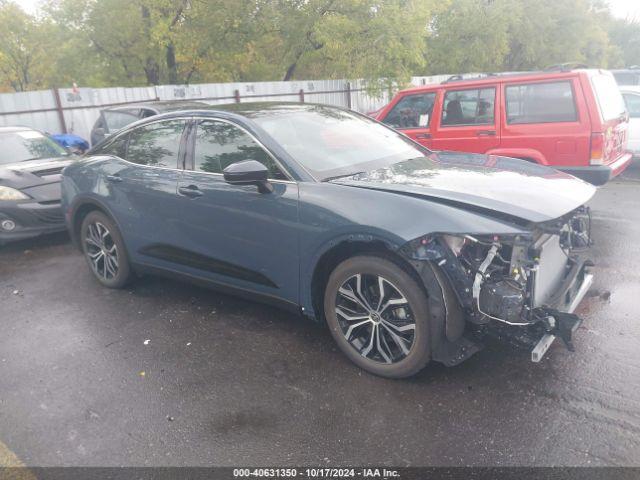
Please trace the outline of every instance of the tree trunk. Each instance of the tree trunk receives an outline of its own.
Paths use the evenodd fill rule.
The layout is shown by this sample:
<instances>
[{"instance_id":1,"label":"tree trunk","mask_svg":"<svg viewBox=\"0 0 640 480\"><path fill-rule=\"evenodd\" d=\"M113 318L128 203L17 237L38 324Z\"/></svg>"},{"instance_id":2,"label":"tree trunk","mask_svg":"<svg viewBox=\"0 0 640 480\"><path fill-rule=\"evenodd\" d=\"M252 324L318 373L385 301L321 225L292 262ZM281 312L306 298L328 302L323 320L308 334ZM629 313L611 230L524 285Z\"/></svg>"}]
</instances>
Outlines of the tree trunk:
<instances>
[{"instance_id":1,"label":"tree trunk","mask_svg":"<svg viewBox=\"0 0 640 480\"><path fill-rule=\"evenodd\" d=\"M283 81L287 81L291 80L294 74L295 70L297 66L297 61L296 61L289 66L283 79Z\"/></svg>"},{"instance_id":2,"label":"tree trunk","mask_svg":"<svg viewBox=\"0 0 640 480\"><path fill-rule=\"evenodd\" d=\"M176 58L175 53L175 49L174 45L171 41L166 48L166 64L168 72L168 80L170 84L178 84L178 74Z\"/></svg>"},{"instance_id":3,"label":"tree trunk","mask_svg":"<svg viewBox=\"0 0 640 480\"><path fill-rule=\"evenodd\" d=\"M145 76L146 74L147 83L151 85L160 85L160 71L158 63L156 61L149 57L146 62L146 66L144 68Z\"/></svg>"}]
</instances>

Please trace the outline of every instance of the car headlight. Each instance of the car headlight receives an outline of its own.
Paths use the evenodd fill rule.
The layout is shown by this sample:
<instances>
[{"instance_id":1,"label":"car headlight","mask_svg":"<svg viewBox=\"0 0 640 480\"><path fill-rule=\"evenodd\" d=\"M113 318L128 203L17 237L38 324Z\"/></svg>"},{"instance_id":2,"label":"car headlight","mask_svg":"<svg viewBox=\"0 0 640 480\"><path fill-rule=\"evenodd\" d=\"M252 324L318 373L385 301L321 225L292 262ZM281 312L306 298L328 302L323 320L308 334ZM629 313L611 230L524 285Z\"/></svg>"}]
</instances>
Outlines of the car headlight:
<instances>
[{"instance_id":1,"label":"car headlight","mask_svg":"<svg viewBox=\"0 0 640 480\"><path fill-rule=\"evenodd\" d=\"M8 187L4 186L0 186L0 200L5 201L20 200L24 200L29 198L28 196L18 190Z\"/></svg>"}]
</instances>

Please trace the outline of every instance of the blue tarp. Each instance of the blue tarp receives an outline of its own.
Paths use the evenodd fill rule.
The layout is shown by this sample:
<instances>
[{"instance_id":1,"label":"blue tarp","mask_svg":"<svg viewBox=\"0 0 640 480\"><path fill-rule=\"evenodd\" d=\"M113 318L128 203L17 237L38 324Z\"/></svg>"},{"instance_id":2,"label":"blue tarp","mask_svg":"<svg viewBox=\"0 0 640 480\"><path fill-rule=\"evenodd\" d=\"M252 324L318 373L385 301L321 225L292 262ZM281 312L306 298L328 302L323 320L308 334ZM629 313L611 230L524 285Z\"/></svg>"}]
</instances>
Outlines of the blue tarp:
<instances>
[{"instance_id":1,"label":"blue tarp","mask_svg":"<svg viewBox=\"0 0 640 480\"><path fill-rule=\"evenodd\" d=\"M66 148L80 150L84 151L88 150L90 146L88 142L82 138L76 135L72 134L55 134L50 136L50 138L60 145Z\"/></svg>"}]
</instances>

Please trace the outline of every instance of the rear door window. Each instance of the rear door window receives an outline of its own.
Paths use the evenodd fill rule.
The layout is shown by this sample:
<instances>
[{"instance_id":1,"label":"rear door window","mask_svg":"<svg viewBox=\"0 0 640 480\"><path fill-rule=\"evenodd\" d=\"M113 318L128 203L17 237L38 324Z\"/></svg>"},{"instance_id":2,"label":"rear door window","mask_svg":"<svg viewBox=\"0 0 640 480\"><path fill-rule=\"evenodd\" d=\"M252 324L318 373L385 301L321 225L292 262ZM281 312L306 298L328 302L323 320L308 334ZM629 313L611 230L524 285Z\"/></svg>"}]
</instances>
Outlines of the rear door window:
<instances>
[{"instance_id":1,"label":"rear door window","mask_svg":"<svg viewBox=\"0 0 640 480\"><path fill-rule=\"evenodd\" d=\"M574 98L573 89L570 81L562 81L558 82L538 83L515 85L506 86L506 101L507 123L515 124L574 122L578 119Z\"/></svg>"},{"instance_id":2,"label":"rear door window","mask_svg":"<svg viewBox=\"0 0 640 480\"><path fill-rule=\"evenodd\" d=\"M591 77L591 82L593 86L600 112L604 121L612 120L620 117L626 110L624 100L617 84L611 74L598 74Z\"/></svg>"},{"instance_id":3,"label":"rear door window","mask_svg":"<svg viewBox=\"0 0 640 480\"><path fill-rule=\"evenodd\" d=\"M436 95L434 91L428 93L424 93L412 95L407 95L400 99L383 120L383 123L398 129L415 128L426 128L429 126Z\"/></svg>"},{"instance_id":4,"label":"rear door window","mask_svg":"<svg viewBox=\"0 0 640 480\"><path fill-rule=\"evenodd\" d=\"M495 87L490 88L468 90L448 91L445 96L443 106L441 125L445 126L468 125L494 125Z\"/></svg>"},{"instance_id":5,"label":"rear door window","mask_svg":"<svg viewBox=\"0 0 640 480\"><path fill-rule=\"evenodd\" d=\"M627 93L623 93L623 95L629 114L631 118L640 118L640 94Z\"/></svg>"},{"instance_id":6,"label":"rear door window","mask_svg":"<svg viewBox=\"0 0 640 480\"><path fill-rule=\"evenodd\" d=\"M126 155L126 160L142 165L170 168L177 168L179 154L182 135L186 124L185 120L168 120L139 127L129 133L129 140Z\"/></svg>"},{"instance_id":7,"label":"rear door window","mask_svg":"<svg viewBox=\"0 0 640 480\"><path fill-rule=\"evenodd\" d=\"M107 110L103 112L103 117L106 123L107 128L108 132L112 133L138 120L139 118L139 111L127 111L111 110Z\"/></svg>"}]
</instances>

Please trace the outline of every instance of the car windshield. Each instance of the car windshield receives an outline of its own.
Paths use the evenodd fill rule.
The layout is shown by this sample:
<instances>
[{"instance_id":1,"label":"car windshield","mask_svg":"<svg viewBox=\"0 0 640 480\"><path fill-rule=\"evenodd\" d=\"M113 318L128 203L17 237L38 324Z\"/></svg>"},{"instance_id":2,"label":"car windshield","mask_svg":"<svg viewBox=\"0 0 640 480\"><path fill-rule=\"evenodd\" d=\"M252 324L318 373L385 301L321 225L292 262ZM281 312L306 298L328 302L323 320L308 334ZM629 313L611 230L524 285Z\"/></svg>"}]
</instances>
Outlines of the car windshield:
<instances>
[{"instance_id":1,"label":"car windshield","mask_svg":"<svg viewBox=\"0 0 640 480\"><path fill-rule=\"evenodd\" d=\"M252 118L265 130L298 162L302 165L319 181L384 167L402 161L428 155L429 151L411 141L402 135L370 119L349 111L319 106L298 109L294 108L281 109L274 114L256 115Z\"/></svg>"},{"instance_id":2,"label":"car windshield","mask_svg":"<svg viewBox=\"0 0 640 480\"><path fill-rule=\"evenodd\" d=\"M46 136L39 132L31 130L24 130L7 133L0 133L0 164L6 164L31 160L67 156L68 152L62 147Z\"/></svg>"}]
</instances>

